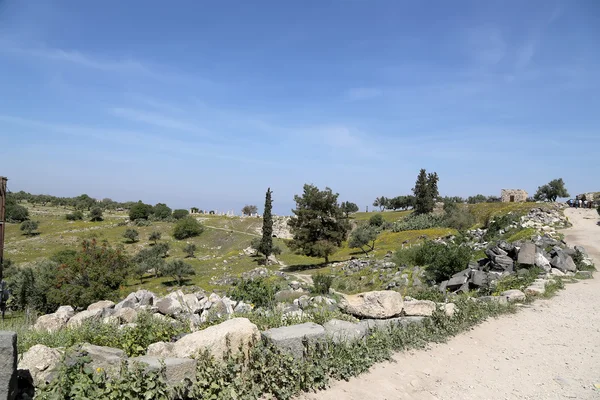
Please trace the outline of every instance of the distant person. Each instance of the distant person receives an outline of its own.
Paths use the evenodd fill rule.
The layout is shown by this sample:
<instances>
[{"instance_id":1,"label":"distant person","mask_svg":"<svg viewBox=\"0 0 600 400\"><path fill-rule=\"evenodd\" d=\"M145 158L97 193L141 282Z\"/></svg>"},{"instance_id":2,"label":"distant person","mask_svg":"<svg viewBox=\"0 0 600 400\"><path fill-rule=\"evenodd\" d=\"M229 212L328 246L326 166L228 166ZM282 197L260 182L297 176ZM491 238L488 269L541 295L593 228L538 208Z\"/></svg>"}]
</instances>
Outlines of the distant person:
<instances>
[{"instance_id":1,"label":"distant person","mask_svg":"<svg viewBox=\"0 0 600 400\"><path fill-rule=\"evenodd\" d=\"M575 199L574 203L574 207L577 208L578 208L578 204L579 200L577 199Z\"/></svg>"},{"instance_id":2,"label":"distant person","mask_svg":"<svg viewBox=\"0 0 600 400\"><path fill-rule=\"evenodd\" d=\"M579 205L581 209L583 206L583 200L579 200Z\"/></svg>"}]
</instances>

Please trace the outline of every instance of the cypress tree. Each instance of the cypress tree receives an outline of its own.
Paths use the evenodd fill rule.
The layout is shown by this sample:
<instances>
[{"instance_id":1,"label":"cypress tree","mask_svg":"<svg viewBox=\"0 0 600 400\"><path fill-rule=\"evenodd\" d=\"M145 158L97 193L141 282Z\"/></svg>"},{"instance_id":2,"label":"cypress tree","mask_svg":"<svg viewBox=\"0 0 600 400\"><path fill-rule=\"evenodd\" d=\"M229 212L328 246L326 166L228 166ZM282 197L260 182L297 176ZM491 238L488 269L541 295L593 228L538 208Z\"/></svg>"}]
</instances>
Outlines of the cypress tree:
<instances>
[{"instance_id":1,"label":"cypress tree","mask_svg":"<svg viewBox=\"0 0 600 400\"><path fill-rule=\"evenodd\" d=\"M412 189L415 197L415 201L414 210L416 214L422 214L430 212L429 208L428 193L428 183L427 174L425 169L421 169L416 181L414 189Z\"/></svg>"},{"instance_id":2,"label":"cypress tree","mask_svg":"<svg viewBox=\"0 0 600 400\"><path fill-rule=\"evenodd\" d=\"M272 191L268 188L265 198L265 204L264 208L263 217L262 238L259 245L257 250L265 256L267 262L270 255L279 252L273 246L273 242L272 238L273 232L272 205Z\"/></svg>"}]
</instances>

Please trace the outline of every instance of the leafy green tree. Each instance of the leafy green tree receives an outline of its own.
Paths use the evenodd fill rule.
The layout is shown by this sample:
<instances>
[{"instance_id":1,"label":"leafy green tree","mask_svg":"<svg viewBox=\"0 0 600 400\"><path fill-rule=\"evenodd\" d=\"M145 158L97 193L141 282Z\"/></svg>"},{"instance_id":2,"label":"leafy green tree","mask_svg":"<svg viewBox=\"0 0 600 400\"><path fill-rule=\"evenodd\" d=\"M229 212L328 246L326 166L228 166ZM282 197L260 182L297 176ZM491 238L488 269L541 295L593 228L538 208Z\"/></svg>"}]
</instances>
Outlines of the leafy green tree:
<instances>
[{"instance_id":1,"label":"leafy green tree","mask_svg":"<svg viewBox=\"0 0 600 400\"><path fill-rule=\"evenodd\" d=\"M101 208L99 207L93 207L90 211L90 221L94 222L103 220L103 213Z\"/></svg>"},{"instance_id":2,"label":"leafy green tree","mask_svg":"<svg viewBox=\"0 0 600 400\"><path fill-rule=\"evenodd\" d=\"M169 243L163 242L164 243L159 243L152 247L152 251L158 256L162 258L164 258L168 257L168 253L170 249L170 247Z\"/></svg>"},{"instance_id":3,"label":"leafy green tree","mask_svg":"<svg viewBox=\"0 0 600 400\"><path fill-rule=\"evenodd\" d=\"M202 224L192 217L187 217L182 219L178 220L174 228L173 235L176 239L181 240L192 237L198 236L205 230Z\"/></svg>"},{"instance_id":4,"label":"leafy green tree","mask_svg":"<svg viewBox=\"0 0 600 400\"><path fill-rule=\"evenodd\" d=\"M137 242L139 238L139 234L137 230L133 229L128 229L123 233L123 237L129 240L131 244L132 243Z\"/></svg>"},{"instance_id":5,"label":"leafy green tree","mask_svg":"<svg viewBox=\"0 0 600 400\"><path fill-rule=\"evenodd\" d=\"M365 225L361 225L351 233L349 239L349 244L348 242L350 248L360 248L366 255L370 251L374 250L375 243L377 236L377 230L373 226Z\"/></svg>"},{"instance_id":6,"label":"leafy green tree","mask_svg":"<svg viewBox=\"0 0 600 400\"><path fill-rule=\"evenodd\" d=\"M154 242L154 245L156 245L159 239L160 241L161 237L161 233L157 231L153 231L149 236L149 240Z\"/></svg>"},{"instance_id":7,"label":"leafy green tree","mask_svg":"<svg viewBox=\"0 0 600 400\"><path fill-rule=\"evenodd\" d=\"M415 265L426 266L426 274L430 280L439 283L449 278L456 273L466 268L471 258L473 252L468 246L461 244L456 244L452 243L448 244L428 241L417 248L415 256Z\"/></svg>"},{"instance_id":8,"label":"leafy green tree","mask_svg":"<svg viewBox=\"0 0 600 400\"><path fill-rule=\"evenodd\" d=\"M163 275L169 276L177 281L178 285L182 285L185 278L190 276L195 275L195 270L191 265L186 263L181 260L173 260L165 265L163 269Z\"/></svg>"},{"instance_id":9,"label":"leafy green tree","mask_svg":"<svg viewBox=\"0 0 600 400\"><path fill-rule=\"evenodd\" d=\"M95 199L91 198L88 194L83 194L75 198L75 208L78 210L84 210L88 211L97 203ZM50 199L44 198L42 200L43 204L47 203Z\"/></svg>"},{"instance_id":10,"label":"leafy green tree","mask_svg":"<svg viewBox=\"0 0 600 400\"><path fill-rule=\"evenodd\" d=\"M256 205L245 205L241 210L243 215L249 216L253 214L257 214L258 213L258 209Z\"/></svg>"},{"instance_id":11,"label":"leafy green tree","mask_svg":"<svg viewBox=\"0 0 600 400\"><path fill-rule=\"evenodd\" d=\"M346 218L348 218L350 213L358 212L359 208L357 204L350 202L346 201L341 203L341 208L343 213L345 214Z\"/></svg>"},{"instance_id":12,"label":"leafy green tree","mask_svg":"<svg viewBox=\"0 0 600 400\"><path fill-rule=\"evenodd\" d=\"M382 215L380 214L376 214L372 216L371 216L369 220L369 225L375 227L381 227L384 223L385 221Z\"/></svg>"},{"instance_id":13,"label":"leafy green tree","mask_svg":"<svg viewBox=\"0 0 600 400\"><path fill-rule=\"evenodd\" d=\"M489 195L486 201L488 203L492 203L501 202L501 198L500 197L491 195L490 197Z\"/></svg>"},{"instance_id":14,"label":"leafy green tree","mask_svg":"<svg viewBox=\"0 0 600 400\"><path fill-rule=\"evenodd\" d=\"M78 210L71 213L67 214L66 215L66 219L70 221L83 220L83 218L84 216L82 211Z\"/></svg>"},{"instance_id":15,"label":"leafy green tree","mask_svg":"<svg viewBox=\"0 0 600 400\"><path fill-rule=\"evenodd\" d=\"M342 243L346 239L350 226L337 201L339 195L332 192L330 188L321 191L313 185L305 184L303 196L294 196L296 204L296 209L291 211L295 214L288 223L294 238L287 245L296 253L308 256L325 258L325 262L329 263L329 257Z\"/></svg>"},{"instance_id":16,"label":"leafy green tree","mask_svg":"<svg viewBox=\"0 0 600 400\"><path fill-rule=\"evenodd\" d=\"M560 179L554 179L547 184L542 186L538 187L537 191L534 196L534 200L539 201L546 201L555 202L558 198L562 198L569 197L569 194L565 186L563 179L559 178Z\"/></svg>"},{"instance_id":17,"label":"leafy green tree","mask_svg":"<svg viewBox=\"0 0 600 400\"><path fill-rule=\"evenodd\" d=\"M158 203L153 207L152 212L152 213L156 219L160 220L164 220L172 216L172 210L167 205L162 203Z\"/></svg>"},{"instance_id":18,"label":"leafy green tree","mask_svg":"<svg viewBox=\"0 0 600 400\"><path fill-rule=\"evenodd\" d=\"M189 257L189 258L194 257L194 254L197 249L197 247L196 245L192 243L188 243L184 248L184 252L186 253L186 258Z\"/></svg>"},{"instance_id":19,"label":"leafy green tree","mask_svg":"<svg viewBox=\"0 0 600 400\"><path fill-rule=\"evenodd\" d=\"M129 217L132 222L136 220L141 219L147 220L152 210L152 206L139 201L133 204L130 208L129 213Z\"/></svg>"},{"instance_id":20,"label":"leafy green tree","mask_svg":"<svg viewBox=\"0 0 600 400\"><path fill-rule=\"evenodd\" d=\"M173 211L173 214L172 214L175 219L180 220L188 216L189 215L189 211L185 209L177 209Z\"/></svg>"},{"instance_id":21,"label":"leafy green tree","mask_svg":"<svg viewBox=\"0 0 600 400\"><path fill-rule=\"evenodd\" d=\"M48 299L51 303L61 305L69 304L75 307L84 308L95 301L116 298L120 287L125 283L130 267L130 261L121 248L114 249L106 242L100 245L94 240L83 240L81 248L74 257L65 259L67 262L59 265L54 272L53 286L48 291Z\"/></svg>"},{"instance_id":22,"label":"leafy green tree","mask_svg":"<svg viewBox=\"0 0 600 400\"><path fill-rule=\"evenodd\" d=\"M254 240L251 245L257 251L265 256L265 263L267 262L270 255L273 254L280 254L281 252L280 248L273 245L273 238L272 240L273 232L272 205L272 192L269 187L265 196L265 203L263 216L262 235L260 241L258 238Z\"/></svg>"},{"instance_id":23,"label":"leafy green tree","mask_svg":"<svg viewBox=\"0 0 600 400\"><path fill-rule=\"evenodd\" d=\"M469 204L473 204L482 203L486 202L487 199L486 196L485 196L481 194L476 194L478 195L468 197L467 202Z\"/></svg>"},{"instance_id":24,"label":"leafy green tree","mask_svg":"<svg viewBox=\"0 0 600 400\"><path fill-rule=\"evenodd\" d=\"M425 169L421 169L416 181L413 191L415 198L415 204L414 209L416 214L423 214L432 212L435 206L436 199L439 195L438 188L438 183L439 179L436 172L428 174Z\"/></svg>"},{"instance_id":25,"label":"leafy green tree","mask_svg":"<svg viewBox=\"0 0 600 400\"><path fill-rule=\"evenodd\" d=\"M152 254L148 254L141 256L138 254L134 260L135 260L134 266L132 271L133 275L139 279L141 284L143 284L143 277L149 273L152 273L156 276L160 275L166 263L164 259L156 255Z\"/></svg>"},{"instance_id":26,"label":"leafy green tree","mask_svg":"<svg viewBox=\"0 0 600 400\"><path fill-rule=\"evenodd\" d=\"M23 222L29 218L29 212L25 207L18 204L16 199L11 192L6 197L5 212L5 217L7 222Z\"/></svg>"},{"instance_id":27,"label":"leafy green tree","mask_svg":"<svg viewBox=\"0 0 600 400\"><path fill-rule=\"evenodd\" d=\"M375 207L379 207L381 212L382 211L387 207L389 201L386 197L382 196L383 197L376 198L372 205Z\"/></svg>"},{"instance_id":28,"label":"leafy green tree","mask_svg":"<svg viewBox=\"0 0 600 400\"><path fill-rule=\"evenodd\" d=\"M22 310L33 309L45 314L54 312L60 304L49 301L47 295L56 283L56 276L59 265L55 262L50 260L43 260L31 266L11 267L5 266L5 275L9 288L17 307Z\"/></svg>"},{"instance_id":29,"label":"leafy green tree","mask_svg":"<svg viewBox=\"0 0 600 400\"><path fill-rule=\"evenodd\" d=\"M265 278L258 278L256 279L242 279L237 282L234 287L229 290L228 294L231 298L253 304L257 307L271 307L275 302L275 294L277 290L276 286Z\"/></svg>"},{"instance_id":30,"label":"leafy green tree","mask_svg":"<svg viewBox=\"0 0 600 400\"><path fill-rule=\"evenodd\" d=\"M38 234L37 230L39 226L39 222L37 221L26 220L21 223L20 228L24 235L31 236L37 234Z\"/></svg>"}]
</instances>

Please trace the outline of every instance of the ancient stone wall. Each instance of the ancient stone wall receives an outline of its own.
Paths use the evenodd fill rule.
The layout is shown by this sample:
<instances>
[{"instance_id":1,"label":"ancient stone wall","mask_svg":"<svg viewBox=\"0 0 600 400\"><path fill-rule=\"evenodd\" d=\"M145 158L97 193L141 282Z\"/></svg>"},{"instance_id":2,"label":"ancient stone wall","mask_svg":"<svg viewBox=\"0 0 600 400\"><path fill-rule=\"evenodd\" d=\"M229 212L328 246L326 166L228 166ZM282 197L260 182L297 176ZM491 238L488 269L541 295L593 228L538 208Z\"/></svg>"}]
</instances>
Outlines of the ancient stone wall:
<instances>
[{"instance_id":1,"label":"ancient stone wall","mask_svg":"<svg viewBox=\"0 0 600 400\"><path fill-rule=\"evenodd\" d=\"M501 194L501 201L504 202L525 202L529 194L525 191L520 189L502 189Z\"/></svg>"}]
</instances>

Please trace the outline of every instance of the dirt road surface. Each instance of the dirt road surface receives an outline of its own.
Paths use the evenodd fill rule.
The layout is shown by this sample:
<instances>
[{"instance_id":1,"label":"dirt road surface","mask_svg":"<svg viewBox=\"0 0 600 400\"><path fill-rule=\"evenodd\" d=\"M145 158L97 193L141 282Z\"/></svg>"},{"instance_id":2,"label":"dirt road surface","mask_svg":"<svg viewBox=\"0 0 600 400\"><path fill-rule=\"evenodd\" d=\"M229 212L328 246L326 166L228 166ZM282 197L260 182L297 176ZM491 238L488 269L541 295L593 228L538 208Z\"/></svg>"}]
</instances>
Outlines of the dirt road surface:
<instances>
[{"instance_id":1,"label":"dirt road surface","mask_svg":"<svg viewBox=\"0 0 600 400\"><path fill-rule=\"evenodd\" d=\"M426 350L397 353L392 362L378 364L367 373L346 382L335 382L329 390L299 396L301 400L413 399L417 400L550 399L600 399L600 390L594 388L594 384L600 384L600 271L594 279L567 285L566 289L550 300L539 300L515 314L487 321L443 344L435 344ZM596 210L567 209L566 214L575 226L563 231L569 245L583 245L593 258L596 266L600 266L600 230Z\"/></svg>"}]
</instances>

